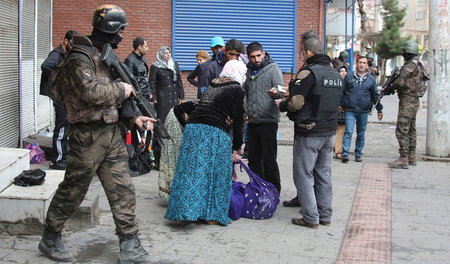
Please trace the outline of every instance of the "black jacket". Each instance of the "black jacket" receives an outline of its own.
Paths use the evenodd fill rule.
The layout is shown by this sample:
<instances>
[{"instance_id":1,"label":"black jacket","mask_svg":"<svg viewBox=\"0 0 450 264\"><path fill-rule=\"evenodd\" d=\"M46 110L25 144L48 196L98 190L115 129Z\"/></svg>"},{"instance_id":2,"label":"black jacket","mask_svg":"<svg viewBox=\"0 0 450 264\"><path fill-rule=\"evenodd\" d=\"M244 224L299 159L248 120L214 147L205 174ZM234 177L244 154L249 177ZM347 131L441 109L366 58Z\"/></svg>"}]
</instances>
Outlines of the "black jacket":
<instances>
[{"instance_id":1,"label":"black jacket","mask_svg":"<svg viewBox=\"0 0 450 264\"><path fill-rule=\"evenodd\" d=\"M150 85L151 90L155 91L154 98L157 102L155 105L155 109L158 115L158 118L164 121L171 108L178 104L179 99L184 99L184 95L185 96L178 65L175 61L175 66L177 78L177 81L173 82L173 76L174 74L172 70L163 68L159 68L151 64L150 71L150 75L149 79Z\"/></svg>"},{"instance_id":2,"label":"black jacket","mask_svg":"<svg viewBox=\"0 0 450 264\"><path fill-rule=\"evenodd\" d=\"M41 76L40 89L40 94L42 95L49 96L48 91L48 79L51 73L56 67L58 65L64 61L67 56L67 54L64 50L61 44L59 46L51 51L45 61L42 63L41 68L42 72Z\"/></svg>"},{"instance_id":3,"label":"black jacket","mask_svg":"<svg viewBox=\"0 0 450 264\"><path fill-rule=\"evenodd\" d=\"M147 99L149 94L154 94L154 91L151 91L148 79L148 71L149 69L146 61L144 57L139 55L134 52L130 52L132 53L126 58L124 62L128 67L136 78L139 84L140 88L140 90L144 95Z\"/></svg>"}]
</instances>

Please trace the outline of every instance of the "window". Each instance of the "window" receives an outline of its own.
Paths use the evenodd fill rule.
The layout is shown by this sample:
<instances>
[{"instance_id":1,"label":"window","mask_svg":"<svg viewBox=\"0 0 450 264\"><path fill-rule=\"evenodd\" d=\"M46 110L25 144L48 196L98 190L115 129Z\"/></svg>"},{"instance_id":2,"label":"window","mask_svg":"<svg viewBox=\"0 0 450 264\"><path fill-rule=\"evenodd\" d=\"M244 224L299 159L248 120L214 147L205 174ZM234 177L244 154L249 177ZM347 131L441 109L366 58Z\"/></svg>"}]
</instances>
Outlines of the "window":
<instances>
[{"instance_id":1,"label":"window","mask_svg":"<svg viewBox=\"0 0 450 264\"><path fill-rule=\"evenodd\" d=\"M417 0L417 5L420 6L424 4L424 1L422 0Z\"/></svg>"},{"instance_id":2,"label":"window","mask_svg":"<svg viewBox=\"0 0 450 264\"><path fill-rule=\"evenodd\" d=\"M407 0L401 0L401 5L403 6L407 6L408 5Z\"/></svg>"},{"instance_id":3,"label":"window","mask_svg":"<svg viewBox=\"0 0 450 264\"><path fill-rule=\"evenodd\" d=\"M424 18L424 12L422 11L417 11L416 15L416 19L419 20L423 20Z\"/></svg>"}]
</instances>

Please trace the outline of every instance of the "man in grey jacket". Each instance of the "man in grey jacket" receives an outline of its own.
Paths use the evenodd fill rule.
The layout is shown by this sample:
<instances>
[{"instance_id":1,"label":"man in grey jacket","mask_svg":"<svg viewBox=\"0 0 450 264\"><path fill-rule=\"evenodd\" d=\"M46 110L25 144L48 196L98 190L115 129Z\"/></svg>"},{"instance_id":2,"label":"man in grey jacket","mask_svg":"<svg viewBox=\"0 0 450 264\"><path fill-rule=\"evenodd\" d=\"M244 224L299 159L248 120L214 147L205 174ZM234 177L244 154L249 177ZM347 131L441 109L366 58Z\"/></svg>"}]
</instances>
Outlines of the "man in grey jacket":
<instances>
[{"instance_id":1,"label":"man in grey jacket","mask_svg":"<svg viewBox=\"0 0 450 264\"><path fill-rule=\"evenodd\" d=\"M263 50L263 46L257 42L252 42L247 47L247 53L249 61L247 65L247 79L244 85L246 93L246 112L248 119L248 164L251 170L264 179L274 184L278 191L281 189L279 168L276 160L277 156L277 144L276 137L280 115L279 111L273 100L283 98L283 96L280 92L269 94L269 90L274 87L283 86L284 82L283 76L281 71L277 64L271 59L268 53Z\"/></svg>"}]
</instances>

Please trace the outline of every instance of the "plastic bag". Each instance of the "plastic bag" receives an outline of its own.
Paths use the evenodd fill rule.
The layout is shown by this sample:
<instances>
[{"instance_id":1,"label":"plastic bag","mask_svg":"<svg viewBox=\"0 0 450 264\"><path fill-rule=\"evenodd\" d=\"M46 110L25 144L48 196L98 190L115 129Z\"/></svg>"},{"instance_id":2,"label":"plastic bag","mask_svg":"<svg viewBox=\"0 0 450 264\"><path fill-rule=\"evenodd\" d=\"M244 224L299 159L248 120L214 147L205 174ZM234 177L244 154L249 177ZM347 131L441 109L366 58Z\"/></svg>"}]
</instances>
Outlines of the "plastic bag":
<instances>
[{"instance_id":1,"label":"plastic bag","mask_svg":"<svg viewBox=\"0 0 450 264\"><path fill-rule=\"evenodd\" d=\"M30 156L30 163L33 164L41 164L45 163L45 154L43 150L39 147L38 143L31 143L33 144L28 144L23 148L31 150L30 151L29 158Z\"/></svg>"},{"instance_id":2,"label":"plastic bag","mask_svg":"<svg viewBox=\"0 0 450 264\"><path fill-rule=\"evenodd\" d=\"M46 173L40 169L36 169L34 170L24 170L19 176L15 177L13 182L15 185L22 186L27 186L40 185L44 183L45 179Z\"/></svg>"},{"instance_id":3,"label":"plastic bag","mask_svg":"<svg viewBox=\"0 0 450 264\"><path fill-rule=\"evenodd\" d=\"M248 167L242 160L239 163L249 176L250 182L245 185L244 200L244 204L241 216L252 219L268 219L272 217L275 212L280 199L279 198L279 194L276 188L273 184L262 179L248 168Z\"/></svg>"}]
</instances>

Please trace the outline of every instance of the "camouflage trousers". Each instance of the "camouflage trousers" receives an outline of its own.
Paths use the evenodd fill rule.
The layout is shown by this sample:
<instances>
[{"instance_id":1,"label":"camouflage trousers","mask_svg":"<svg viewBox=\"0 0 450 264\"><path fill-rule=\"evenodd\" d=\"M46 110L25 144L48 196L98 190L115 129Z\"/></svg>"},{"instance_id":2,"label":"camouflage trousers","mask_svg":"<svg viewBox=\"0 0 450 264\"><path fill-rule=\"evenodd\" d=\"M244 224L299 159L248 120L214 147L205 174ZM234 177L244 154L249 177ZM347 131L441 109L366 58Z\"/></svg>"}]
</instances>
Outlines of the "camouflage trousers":
<instances>
[{"instance_id":1,"label":"camouflage trousers","mask_svg":"<svg viewBox=\"0 0 450 264\"><path fill-rule=\"evenodd\" d=\"M411 152L415 152L416 148L416 115L420 105L419 98L408 95L400 95L399 98L399 106L397 122L396 133L396 137L399 143L399 152L407 154Z\"/></svg>"},{"instance_id":2,"label":"camouflage trousers","mask_svg":"<svg viewBox=\"0 0 450 264\"><path fill-rule=\"evenodd\" d=\"M121 235L134 234L138 232L138 228L135 218L135 208L136 204L135 189L128 171L128 155L117 123L111 124L107 124L103 122L94 122L92 123L80 123L71 125L69 133L69 149L67 159L67 167L64 179L60 184L51 202L46 219L46 228L53 232L60 232L63 228L66 221L79 206L83 200L87 192L92 179L96 174L102 184L109 202L116 227L116 234Z\"/></svg>"}]
</instances>

